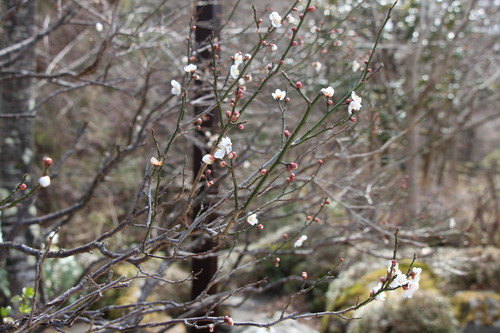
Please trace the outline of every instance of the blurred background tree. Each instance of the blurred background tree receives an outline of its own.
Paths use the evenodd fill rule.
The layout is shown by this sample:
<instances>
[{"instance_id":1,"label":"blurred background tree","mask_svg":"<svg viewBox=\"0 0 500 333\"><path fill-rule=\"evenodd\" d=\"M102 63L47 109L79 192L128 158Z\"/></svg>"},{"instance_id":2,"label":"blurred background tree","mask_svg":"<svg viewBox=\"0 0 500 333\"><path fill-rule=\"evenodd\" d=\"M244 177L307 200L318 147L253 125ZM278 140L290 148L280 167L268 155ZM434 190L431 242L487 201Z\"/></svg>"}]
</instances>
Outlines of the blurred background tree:
<instances>
[{"instance_id":1,"label":"blurred background tree","mask_svg":"<svg viewBox=\"0 0 500 333\"><path fill-rule=\"evenodd\" d=\"M9 210L2 210L2 276L4 306L12 295L21 295L23 287L36 285L35 314L50 315L59 326L93 322L97 330L105 330L112 319L114 329L130 328L139 323L158 323L164 329L213 305L232 306L251 294L290 295L302 284L301 272L307 271L313 282L345 256L346 261L332 272L337 275L356 262L392 255L394 229L400 227L400 254L410 259L415 251L435 270L433 258L446 257L450 266L461 264L438 252L440 248L458 249L473 245L499 248L498 153L499 4L477 0L400 0L383 30L376 53L370 54L392 1L314 1L315 11L307 11L307 1L268 5L262 2L224 1L220 33L205 41L195 39L196 2L102 0L98 1L3 1L0 53L2 198L20 183L24 173L29 173L28 186L33 189L43 169L34 167L46 155L57 161L50 171L53 183L17 209L15 221L8 217ZM192 193L192 145L209 152L227 122L226 111L234 109L242 114L222 136L230 136L237 156L226 168L217 163L200 177L201 185L216 182L211 192L206 185ZM189 287L200 271L192 271L186 263L193 258L221 257L207 290L217 283L220 290L212 296L205 292L191 301ZM322 296L333 276L318 285L306 305L318 311L335 301ZM362 100L362 110L350 117L346 101L354 88ZM285 128L296 142L269 173L274 158L286 142ZM197 254L200 238L186 236L194 234L215 239L217 246ZM190 229L184 218L190 206L215 214L191 214L199 227ZM235 78L229 73L238 51L252 56L240 66ZM283 26L268 31L270 11L281 13ZM278 88L286 91L290 101L277 103L270 95ZM207 127L207 116L222 114L219 130ZM244 219L254 212L265 229L251 228ZM329 85L336 89L330 103L319 91ZM297 129L315 97L320 96L302 129ZM171 79L181 84L181 95L171 95ZM198 65L193 77L182 69L190 62ZM215 57L201 62L198 55L210 49ZM301 248L292 246L300 235L309 236ZM149 162L152 155L164 163L154 168ZM493 280L470 277L472 281L483 281L486 290ZM12 145L13 129L23 144ZM46 325L41 316L33 319L33 325ZM224 229L235 221L231 234L224 236ZM270 283L265 287L256 283L265 277ZM40 264L35 284L35 267L33 258ZM290 163L298 163L298 169L290 171Z\"/></svg>"}]
</instances>

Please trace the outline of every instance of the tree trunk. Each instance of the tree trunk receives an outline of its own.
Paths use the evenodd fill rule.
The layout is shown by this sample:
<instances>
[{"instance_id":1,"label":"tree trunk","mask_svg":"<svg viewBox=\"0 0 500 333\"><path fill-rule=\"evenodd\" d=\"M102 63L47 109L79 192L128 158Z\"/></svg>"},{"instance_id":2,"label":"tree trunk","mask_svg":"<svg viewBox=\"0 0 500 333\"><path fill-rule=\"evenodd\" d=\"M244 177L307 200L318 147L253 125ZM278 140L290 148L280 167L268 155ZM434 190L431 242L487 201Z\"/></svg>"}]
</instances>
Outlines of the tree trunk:
<instances>
[{"instance_id":1,"label":"tree trunk","mask_svg":"<svg viewBox=\"0 0 500 333\"><path fill-rule=\"evenodd\" d=\"M11 192L21 181L24 174L29 174L34 154L34 114L28 115L29 110L34 107L34 97L32 81L28 77L10 80L0 81L0 192L2 197ZM0 28L0 51L8 47L32 37L34 33L34 27L35 1L22 2L11 0L3 0L0 4L0 12L3 16ZM11 295L22 294L22 287L34 286L34 263L28 261L28 257L16 251L0 251L0 269L6 269L8 278L10 295L2 295L2 304ZM0 212L1 234L4 241L11 241L31 245L31 235L29 229L20 226L19 222L28 216L28 201L13 208ZM0 78L5 75L6 71L13 72L23 70L30 71L34 70L34 51L32 43L0 56ZM29 186L33 186L37 179L31 179Z\"/></svg>"},{"instance_id":2,"label":"tree trunk","mask_svg":"<svg viewBox=\"0 0 500 333\"><path fill-rule=\"evenodd\" d=\"M200 49L207 45L211 34L218 35L220 27L220 19L221 7L217 1L201 2L196 9L196 48ZM192 291L192 299L194 299L204 292L211 294L216 293L217 289L215 285L208 287L217 271L217 256L211 256L203 258L192 258L192 271L199 276L193 280ZM204 133L207 129L213 133L217 133L218 117L219 111L215 110L210 114L205 116L201 125L202 129L197 134L202 143L206 140ZM200 253L205 253L211 251L217 244L212 238L206 235L198 235L199 239L199 246L194 251ZM202 164L202 157L209 152L195 145L193 153L193 176L196 176ZM198 61L202 64L210 62L211 56L210 47L205 50L198 53ZM210 332L209 328L199 329L191 327L190 332L197 333ZM195 114L202 112L208 105L195 106ZM196 85L202 88L203 82L197 80ZM197 322L200 326L209 324L211 322ZM200 98L208 92L201 92L196 98ZM195 212L199 211L202 207L194 207ZM210 190L217 192L216 185ZM214 219L217 217L212 215L209 219ZM206 311L202 312L198 315L205 315ZM216 333L216 327L211 331Z\"/></svg>"}]
</instances>

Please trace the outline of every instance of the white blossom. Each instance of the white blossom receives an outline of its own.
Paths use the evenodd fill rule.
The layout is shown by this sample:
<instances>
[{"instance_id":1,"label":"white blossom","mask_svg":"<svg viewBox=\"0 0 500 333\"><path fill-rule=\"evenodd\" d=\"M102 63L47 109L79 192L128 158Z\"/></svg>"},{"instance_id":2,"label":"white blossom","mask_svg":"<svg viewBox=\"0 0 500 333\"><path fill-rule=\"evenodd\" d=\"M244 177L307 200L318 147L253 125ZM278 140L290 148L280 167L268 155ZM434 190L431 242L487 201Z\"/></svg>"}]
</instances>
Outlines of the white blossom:
<instances>
[{"instance_id":1,"label":"white blossom","mask_svg":"<svg viewBox=\"0 0 500 333\"><path fill-rule=\"evenodd\" d=\"M361 64L356 60L354 60L352 64L352 68L353 72L356 72L361 68Z\"/></svg>"},{"instance_id":2,"label":"white blossom","mask_svg":"<svg viewBox=\"0 0 500 333\"><path fill-rule=\"evenodd\" d=\"M246 220L248 224L252 225L252 226L257 224L258 223L257 214L254 213L254 214L249 215Z\"/></svg>"},{"instance_id":3,"label":"white blossom","mask_svg":"<svg viewBox=\"0 0 500 333\"><path fill-rule=\"evenodd\" d=\"M181 87L179 82L175 80L171 80L171 87L172 85L171 94L178 96L181 92Z\"/></svg>"},{"instance_id":4,"label":"white blossom","mask_svg":"<svg viewBox=\"0 0 500 333\"><path fill-rule=\"evenodd\" d=\"M334 88L333 88L330 86L326 88L322 88L321 91L321 93L325 95L327 98L331 98L334 94Z\"/></svg>"},{"instance_id":5,"label":"white blossom","mask_svg":"<svg viewBox=\"0 0 500 333\"><path fill-rule=\"evenodd\" d=\"M226 155L224 154L228 154L232 152L232 143L230 138L229 137L226 137L222 138L217 147L217 149L214 155L215 158L221 159Z\"/></svg>"},{"instance_id":6,"label":"white blossom","mask_svg":"<svg viewBox=\"0 0 500 333\"><path fill-rule=\"evenodd\" d=\"M48 175L40 177L38 182L40 186L44 187L48 187L51 183L51 178Z\"/></svg>"},{"instance_id":7,"label":"white blossom","mask_svg":"<svg viewBox=\"0 0 500 333\"><path fill-rule=\"evenodd\" d=\"M163 162L159 160L155 157L153 155L150 160L150 164L156 167L164 165L163 164Z\"/></svg>"},{"instance_id":8,"label":"white blossom","mask_svg":"<svg viewBox=\"0 0 500 333\"><path fill-rule=\"evenodd\" d=\"M351 96L351 101L348 107L348 111L351 116L353 112L354 111L358 111L360 110L362 106L361 103L362 99L354 92L356 91L352 91Z\"/></svg>"},{"instance_id":9,"label":"white blossom","mask_svg":"<svg viewBox=\"0 0 500 333\"><path fill-rule=\"evenodd\" d=\"M272 92L272 97L276 100L283 100L286 96L286 92L279 89L275 89L277 90L273 93Z\"/></svg>"},{"instance_id":10,"label":"white blossom","mask_svg":"<svg viewBox=\"0 0 500 333\"><path fill-rule=\"evenodd\" d=\"M407 283L409 284L405 287L405 292L404 297L407 298L411 298L413 297L413 293L419 289L419 283L418 281L414 281L414 282Z\"/></svg>"},{"instance_id":11,"label":"white blossom","mask_svg":"<svg viewBox=\"0 0 500 333\"><path fill-rule=\"evenodd\" d=\"M296 241L295 240L294 247L300 247L302 246L304 241L306 241L308 237L305 235L300 236Z\"/></svg>"},{"instance_id":12,"label":"white blossom","mask_svg":"<svg viewBox=\"0 0 500 333\"><path fill-rule=\"evenodd\" d=\"M203 156L202 161L207 164L209 164L209 165L214 163L216 159L215 158L215 157L210 154L207 154Z\"/></svg>"},{"instance_id":13,"label":"white blossom","mask_svg":"<svg viewBox=\"0 0 500 333\"><path fill-rule=\"evenodd\" d=\"M188 73L192 73L196 71L197 67L197 66L193 64L190 64L184 67L184 71Z\"/></svg>"},{"instance_id":14,"label":"white blossom","mask_svg":"<svg viewBox=\"0 0 500 333\"><path fill-rule=\"evenodd\" d=\"M240 74L240 70L239 72L238 66L237 64L233 64L230 68L230 74L233 79L239 78L238 77Z\"/></svg>"},{"instance_id":15,"label":"white blossom","mask_svg":"<svg viewBox=\"0 0 500 333\"><path fill-rule=\"evenodd\" d=\"M272 12L269 16L269 18L271 21L272 26L276 28L279 28L281 25L282 18L281 17L277 12Z\"/></svg>"},{"instance_id":16,"label":"white blossom","mask_svg":"<svg viewBox=\"0 0 500 333\"><path fill-rule=\"evenodd\" d=\"M292 15L287 15L286 19L289 23L293 24L296 20Z\"/></svg>"},{"instance_id":17,"label":"white blossom","mask_svg":"<svg viewBox=\"0 0 500 333\"><path fill-rule=\"evenodd\" d=\"M375 299L381 301L385 301L386 295L386 293L385 292L381 292L381 293L375 296ZM380 281L377 286L372 288L371 293L372 294L374 294L378 292L382 287L382 283Z\"/></svg>"},{"instance_id":18,"label":"white blossom","mask_svg":"<svg viewBox=\"0 0 500 333\"><path fill-rule=\"evenodd\" d=\"M234 63L235 65L239 65L239 64L243 63L243 57L241 53L237 52L233 57L234 59Z\"/></svg>"}]
</instances>

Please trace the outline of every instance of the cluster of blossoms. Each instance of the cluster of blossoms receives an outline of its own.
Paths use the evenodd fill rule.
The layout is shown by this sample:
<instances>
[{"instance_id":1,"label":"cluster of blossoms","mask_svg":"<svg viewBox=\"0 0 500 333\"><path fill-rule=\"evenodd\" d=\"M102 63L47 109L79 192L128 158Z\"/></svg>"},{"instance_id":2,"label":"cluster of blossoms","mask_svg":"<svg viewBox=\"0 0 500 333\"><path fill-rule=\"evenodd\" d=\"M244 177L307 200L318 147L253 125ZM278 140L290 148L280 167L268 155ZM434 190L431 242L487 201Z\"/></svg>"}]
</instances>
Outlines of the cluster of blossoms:
<instances>
[{"instance_id":1,"label":"cluster of blossoms","mask_svg":"<svg viewBox=\"0 0 500 333\"><path fill-rule=\"evenodd\" d=\"M232 143L230 138L229 137L225 137L220 140L220 141L214 154L213 155L209 154L206 154L202 159L203 162L207 164L212 164L214 163L216 159L223 159L226 154L227 154L230 159L234 158L236 155L236 153L232 152Z\"/></svg>"},{"instance_id":2,"label":"cluster of blossoms","mask_svg":"<svg viewBox=\"0 0 500 333\"><path fill-rule=\"evenodd\" d=\"M389 289L396 289L401 287L405 290L404 297L407 298L412 298L415 291L419 289L419 283L422 269L417 267L413 267L409 275L404 274L400 271L398 263L393 259L389 264L388 271L387 269L388 275L391 280L388 286ZM386 281L384 276L379 283L371 291L370 295L378 294L375 297L376 300L384 301L386 297L385 292L378 293L383 286Z\"/></svg>"},{"instance_id":3,"label":"cluster of blossoms","mask_svg":"<svg viewBox=\"0 0 500 333\"><path fill-rule=\"evenodd\" d=\"M237 52L232 58L234 62L232 66L230 68L230 74L233 79L237 79L239 77L240 73L239 68L238 68L240 64L251 59L251 55L249 54L245 54L244 56L239 52Z\"/></svg>"},{"instance_id":4,"label":"cluster of blossoms","mask_svg":"<svg viewBox=\"0 0 500 333\"><path fill-rule=\"evenodd\" d=\"M296 241L295 240L294 247L301 247L305 241L306 241L308 237L305 235L300 236Z\"/></svg>"}]
</instances>

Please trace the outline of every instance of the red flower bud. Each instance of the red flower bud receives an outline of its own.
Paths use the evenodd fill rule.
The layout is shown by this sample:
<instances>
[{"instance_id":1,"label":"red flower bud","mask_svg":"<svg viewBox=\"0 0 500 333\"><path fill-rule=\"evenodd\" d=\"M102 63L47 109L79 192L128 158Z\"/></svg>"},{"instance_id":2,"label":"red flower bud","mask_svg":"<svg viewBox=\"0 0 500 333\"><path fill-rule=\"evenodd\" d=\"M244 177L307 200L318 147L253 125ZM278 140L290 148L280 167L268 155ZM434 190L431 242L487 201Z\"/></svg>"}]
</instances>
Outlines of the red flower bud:
<instances>
[{"instance_id":1,"label":"red flower bud","mask_svg":"<svg viewBox=\"0 0 500 333\"><path fill-rule=\"evenodd\" d=\"M47 168L53 165L53 161L52 158L48 157L44 157L43 160L44 166Z\"/></svg>"}]
</instances>

